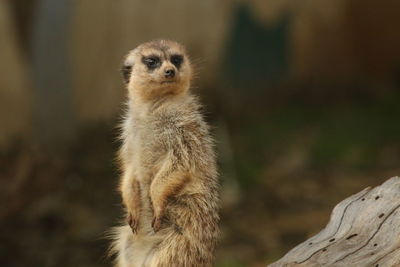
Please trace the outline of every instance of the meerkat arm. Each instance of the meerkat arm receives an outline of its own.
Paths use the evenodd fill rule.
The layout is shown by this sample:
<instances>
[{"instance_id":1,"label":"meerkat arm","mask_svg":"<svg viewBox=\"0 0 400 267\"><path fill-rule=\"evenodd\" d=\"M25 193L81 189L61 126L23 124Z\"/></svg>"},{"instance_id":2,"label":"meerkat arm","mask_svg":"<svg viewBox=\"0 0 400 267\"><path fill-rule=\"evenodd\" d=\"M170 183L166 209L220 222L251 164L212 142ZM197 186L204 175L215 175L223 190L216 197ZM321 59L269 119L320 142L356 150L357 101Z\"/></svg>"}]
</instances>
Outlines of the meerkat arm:
<instances>
[{"instance_id":1,"label":"meerkat arm","mask_svg":"<svg viewBox=\"0 0 400 267\"><path fill-rule=\"evenodd\" d=\"M124 175L122 180L121 189L123 202L127 210L127 219L128 223L132 229L133 233L136 233L139 221L140 205L140 187L139 183L134 175L133 176L131 171L127 171Z\"/></svg>"},{"instance_id":2,"label":"meerkat arm","mask_svg":"<svg viewBox=\"0 0 400 267\"><path fill-rule=\"evenodd\" d=\"M152 225L155 232L156 232L160 229L162 218L164 214L167 203L168 198L178 193L183 187L190 178L188 173L181 170L177 170L172 168L169 164L165 164L160 170L155 177L152 182L150 188L150 195L152 202L153 206L154 214Z\"/></svg>"}]
</instances>

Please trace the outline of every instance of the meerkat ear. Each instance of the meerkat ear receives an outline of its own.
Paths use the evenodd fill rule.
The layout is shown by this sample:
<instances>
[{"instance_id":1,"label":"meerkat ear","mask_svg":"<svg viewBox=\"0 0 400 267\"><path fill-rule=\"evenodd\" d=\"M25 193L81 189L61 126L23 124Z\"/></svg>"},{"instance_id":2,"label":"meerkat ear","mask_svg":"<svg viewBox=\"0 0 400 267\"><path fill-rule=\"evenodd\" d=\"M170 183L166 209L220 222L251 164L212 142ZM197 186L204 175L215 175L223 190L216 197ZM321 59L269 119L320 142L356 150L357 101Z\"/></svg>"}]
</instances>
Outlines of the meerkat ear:
<instances>
[{"instance_id":1,"label":"meerkat ear","mask_svg":"<svg viewBox=\"0 0 400 267\"><path fill-rule=\"evenodd\" d=\"M129 83L129 80L131 75L132 69L132 65L123 65L121 69L121 72L125 83Z\"/></svg>"}]
</instances>

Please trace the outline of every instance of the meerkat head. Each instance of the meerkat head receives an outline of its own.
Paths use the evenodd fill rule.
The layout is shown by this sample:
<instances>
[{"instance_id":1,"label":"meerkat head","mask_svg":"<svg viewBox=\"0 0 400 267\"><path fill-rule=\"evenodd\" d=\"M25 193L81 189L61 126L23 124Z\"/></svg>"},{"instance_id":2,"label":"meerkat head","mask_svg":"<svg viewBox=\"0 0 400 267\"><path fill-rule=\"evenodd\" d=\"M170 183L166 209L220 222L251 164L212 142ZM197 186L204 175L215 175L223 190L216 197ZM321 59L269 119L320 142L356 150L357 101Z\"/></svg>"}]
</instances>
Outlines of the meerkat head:
<instances>
[{"instance_id":1,"label":"meerkat head","mask_svg":"<svg viewBox=\"0 0 400 267\"><path fill-rule=\"evenodd\" d=\"M186 93L190 86L190 82L192 77L192 70L189 59L183 46L173 41L165 40L158 40L145 43L140 45L129 53L125 61L122 69L122 73L129 92L130 97L136 98L139 97L143 100L150 100L168 96L177 95Z\"/></svg>"}]
</instances>

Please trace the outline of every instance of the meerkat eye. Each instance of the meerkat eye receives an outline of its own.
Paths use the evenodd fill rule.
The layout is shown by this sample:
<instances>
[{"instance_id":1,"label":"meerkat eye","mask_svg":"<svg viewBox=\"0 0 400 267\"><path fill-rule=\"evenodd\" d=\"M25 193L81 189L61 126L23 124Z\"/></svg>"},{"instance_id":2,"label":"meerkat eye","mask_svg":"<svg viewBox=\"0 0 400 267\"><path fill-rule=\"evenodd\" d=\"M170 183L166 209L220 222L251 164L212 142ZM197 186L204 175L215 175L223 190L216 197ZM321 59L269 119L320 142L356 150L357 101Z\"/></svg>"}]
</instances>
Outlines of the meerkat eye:
<instances>
[{"instance_id":1,"label":"meerkat eye","mask_svg":"<svg viewBox=\"0 0 400 267\"><path fill-rule=\"evenodd\" d=\"M183 61L183 56L181 55L172 55L170 60L172 64L173 64L178 68L179 68Z\"/></svg>"},{"instance_id":2,"label":"meerkat eye","mask_svg":"<svg viewBox=\"0 0 400 267\"><path fill-rule=\"evenodd\" d=\"M143 62L149 69L153 69L157 68L160 64L160 58L156 56L148 56L150 57L145 57L143 58Z\"/></svg>"},{"instance_id":3,"label":"meerkat eye","mask_svg":"<svg viewBox=\"0 0 400 267\"><path fill-rule=\"evenodd\" d=\"M130 82L129 81L132 70L132 66L130 65L123 65L123 66L121 70L123 78L125 82L126 83Z\"/></svg>"}]
</instances>

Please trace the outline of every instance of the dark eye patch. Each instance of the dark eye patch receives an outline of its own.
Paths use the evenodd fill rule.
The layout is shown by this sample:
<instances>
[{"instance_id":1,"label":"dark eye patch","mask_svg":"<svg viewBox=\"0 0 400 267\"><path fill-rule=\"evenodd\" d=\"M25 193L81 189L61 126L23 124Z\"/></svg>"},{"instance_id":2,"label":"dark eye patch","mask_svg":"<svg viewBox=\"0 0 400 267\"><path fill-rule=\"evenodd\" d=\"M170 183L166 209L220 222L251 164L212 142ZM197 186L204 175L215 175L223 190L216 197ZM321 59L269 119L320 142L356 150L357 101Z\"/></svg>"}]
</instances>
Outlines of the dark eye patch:
<instances>
[{"instance_id":1,"label":"dark eye patch","mask_svg":"<svg viewBox=\"0 0 400 267\"><path fill-rule=\"evenodd\" d=\"M176 54L174 55L172 55L170 59L170 62L178 68L180 67L183 62L183 58L184 59L182 55Z\"/></svg>"},{"instance_id":2,"label":"dark eye patch","mask_svg":"<svg viewBox=\"0 0 400 267\"><path fill-rule=\"evenodd\" d=\"M128 83L129 81L132 70L132 66L130 65L123 65L122 69L121 67L121 72L125 83Z\"/></svg>"},{"instance_id":3,"label":"dark eye patch","mask_svg":"<svg viewBox=\"0 0 400 267\"><path fill-rule=\"evenodd\" d=\"M143 64L145 64L149 70L153 70L161 66L161 60L159 56L153 55L149 55L151 56L143 56L142 59Z\"/></svg>"}]
</instances>

